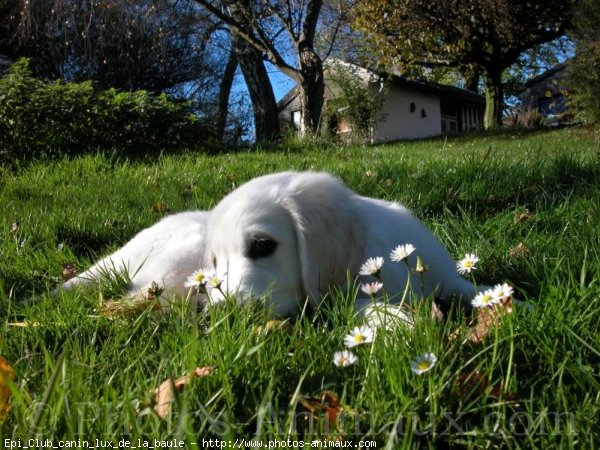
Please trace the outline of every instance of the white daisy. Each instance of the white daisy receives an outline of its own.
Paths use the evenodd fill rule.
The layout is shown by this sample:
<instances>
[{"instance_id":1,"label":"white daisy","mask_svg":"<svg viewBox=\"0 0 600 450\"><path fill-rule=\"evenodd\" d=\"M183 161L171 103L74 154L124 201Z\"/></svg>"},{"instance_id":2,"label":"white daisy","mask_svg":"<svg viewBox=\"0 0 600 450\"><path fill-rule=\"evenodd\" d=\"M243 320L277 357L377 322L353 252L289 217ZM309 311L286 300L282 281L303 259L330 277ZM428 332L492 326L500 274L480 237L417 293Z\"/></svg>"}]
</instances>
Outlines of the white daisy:
<instances>
[{"instance_id":1,"label":"white daisy","mask_svg":"<svg viewBox=\"0 0 600 450\"><path fill-rule=\"evenodd\" d=\"M480 308L490 306L499 302L499 300L496 296L494 290L488 288L488 290L478 293L472 301L472 306L476 308Z\"/></svg>"},{"instance_id":2,"label":"white daisy","mask_svg":"<svg viewBox=\"0 0 600 450\"><path fill-rule=\"evenodd\" d=\"M370 296L374 295L382 289L383 285L383 283L379 282L370 282L372 283L367 283L362 285L361 287L361 291Z\"/></svg>"},{"instance_id":3,"label":"white daisy","mask_svg":"<svg viewBox=\"0 0 600 450\"><path fill-rule=\"evenodd\" d=\"M339 351L334 354L333 362L336 366L341 367L346 367L355 363L358 361L358 357L355 354L348 350L342 350L344 351Z\"/></svg>"},{"instance_id":4,"label":"white daisy","mask_svg":"<svg viewBox=\"0 0 600 450\"><path fill-rule=\"evenodd\" d=\"M377 277L379 276L382 267L384 262L384 257L376 257L374 258L369 258L361 267L359 273L361 275L371 275Z\"/></svg>"},{"instance_id":5,"label":"white daisy","mask_svg":"<svg viewBox=\"0 0 600 450\"><path fill-rule=\"evenodd\" d=\"M359 345L368 343L372 343L374 338L374 330L368 326L362 326L360 327L355 327L349 334L344 337L344 343L347 347L351 348Z\"/></svg>"},{"instance_id":6,"label":"white daisy","mask_svg":"<svg viewBox=\"0 0 600 450\"><path fill-rule=\"evenodd\" d=\"M472 271L476 269L476 264L480 259L474 254L466 254L464 258L457 263L457 269L459 274L463 275L467 273L471 273Z\"/></svg>"},{"instance_id":7,"label":"white daisy","mask_svg":"<svg viewBox=\"0 0 600 450\"><path fill-rule=\"evenodd\" d=\"M437 357L432 353L428 352L418 357L412 361L410 365L412 370L415 374L420 375L432 369L437 361Z\"/></svg>"},{"instance_id":8,"label":"white daisy","mask_svg":"<svg viewBox=\"0 0 600 450\"><path fill-rule=\"evenodd\" d=\"M499 284L494 287L493 289L493 293L498 302L500 302L510 297L512 297L512 295L514 291L512 287L506 283L502 283L504 284Z\"/></svg>"},{"instance_id":9,"label":"white daisy","mask_svg":"<svg viewBox=\"0 0 600 450\"><path fill-rule=\"evenodd\" d=\"M207 268L201 268L190 275L185 282L184 286L189 288L193 287L197 288L201 287L205 287L209 280L216 276L213 269Z\"/></svg>"},{"instance_id":10,"label":"white daisy","mask_svg":"<svg viewBox=\"0 0 600 450\"><path fill-rule=\"evenodd\" d=\"M411 254L414 252L415 248L412 244L408 243L407 244L399 245L390 253L390 257L391 261L400 262L406 259Z\"/></svg>"}]
</instances>

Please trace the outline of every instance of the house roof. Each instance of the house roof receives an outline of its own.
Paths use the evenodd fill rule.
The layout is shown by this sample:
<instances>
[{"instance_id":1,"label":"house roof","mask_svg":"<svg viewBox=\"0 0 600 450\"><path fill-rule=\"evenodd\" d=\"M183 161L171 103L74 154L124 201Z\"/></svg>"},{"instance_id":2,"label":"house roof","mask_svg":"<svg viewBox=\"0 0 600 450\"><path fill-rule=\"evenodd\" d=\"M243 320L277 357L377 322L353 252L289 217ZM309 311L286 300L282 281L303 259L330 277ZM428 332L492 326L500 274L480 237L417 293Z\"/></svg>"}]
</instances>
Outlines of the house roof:
<instances>
[{"instance_id":1,"label":"house roof","mask_svg":"<svg viewBox=\"0 0 600 450\"><path fill-rule=\"evenodd\" d=\"M421 80L413 80L399 75L382 72L378 75L388 80L395 86L413 89L418 91L437 95L443 98L450 99L468 101L485 104L485 97L475 92L453 86L447 85ZM287 107L300 93L298 86L296 85L285 94L277 103L278 109L280 112Z\"/></svg>"},{"instance_id":2,"label":"house roof","mask_svg":"<svg viewBox=\"0 0 600 450\"><path fill-rule=\"evenodd\" d=\"M567 61L556 65L537 76L528 80L522 87L518 92L521 93L533 85L534 85L566 69L567 67Z\"/></svg>"},{"instance_id":3,"label":"house roof","mask_svg":"<svg viewBox=\"0 0 600 450\"><path fill-rule=\"evenodd\" d=\"M423 92L435 94L441 97L448 98L472 101L472 102L485 104L485 97L478 93L468 90L449 85L445 85L428 81L418 80L413 80L399 75L383 73L380 76L390 77L392 84L400 87L404 87L417 90Z\"/></svg>"}]
</instances>

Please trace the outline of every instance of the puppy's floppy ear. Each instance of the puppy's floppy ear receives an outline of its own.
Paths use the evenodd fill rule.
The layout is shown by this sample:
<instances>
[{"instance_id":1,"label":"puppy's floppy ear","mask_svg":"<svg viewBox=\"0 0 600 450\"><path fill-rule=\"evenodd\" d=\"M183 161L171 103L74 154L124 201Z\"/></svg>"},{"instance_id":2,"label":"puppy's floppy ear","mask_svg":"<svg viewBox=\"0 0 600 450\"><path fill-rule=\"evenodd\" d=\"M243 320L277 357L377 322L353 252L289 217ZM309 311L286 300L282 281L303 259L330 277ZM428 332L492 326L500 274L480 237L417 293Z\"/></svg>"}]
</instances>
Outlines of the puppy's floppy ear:
<instances>
[{"instance_id":1,"label":"puppy's floppy ear","mask_svg":"<svg viewBox=\"0 0 600 450\"><path fill-rule=\"evenodd\" d=\"M359 197L342 184L340 180L327 173L298 173L289 183L281 200L282 204L291 215L297 236L299 257L304 292L315 306L319 301L322 294L328 287L345 283L347 279L347 272L356 273L364 256L366 244L366 225L363 218L359 215L356 207Z\"/></svg>"}]
</instances>

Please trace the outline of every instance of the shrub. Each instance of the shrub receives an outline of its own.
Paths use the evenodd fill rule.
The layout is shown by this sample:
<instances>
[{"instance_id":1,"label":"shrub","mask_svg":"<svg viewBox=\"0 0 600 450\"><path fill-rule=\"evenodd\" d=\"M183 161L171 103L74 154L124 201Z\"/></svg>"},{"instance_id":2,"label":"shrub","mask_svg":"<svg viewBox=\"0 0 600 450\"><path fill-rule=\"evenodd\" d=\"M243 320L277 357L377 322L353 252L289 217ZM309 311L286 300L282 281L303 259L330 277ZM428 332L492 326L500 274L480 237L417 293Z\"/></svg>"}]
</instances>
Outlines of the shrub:
<instances>
[{"instance_id":1,"label":"shrub","mask_svg":"<svg viewBox=\"0 0 600 450\"><path fill-rule=\"evenodd\" d=\"M124 92L113 89L99 90L90 82L71 83L38 79L33 76L27 59L21 59L14 64L0 80L0 159L28 159L40 156L72 155L98 149L115 149L126 155L143 155L167 149L194 145L210 137L209 126L192 114L189 102L173 102L165 94L155 95L146 91Z\"/></svg>"},{"instance_id":2,"label":"shrub","mask_svg":"<svg viewBox=\"0 0 600 450\"><path fill-rule=\"evenodd\" d=\"M508 128L521 129L532 129L540 127L543 122L543 117L536 109L519 107L507 111L503 119L503 125Z\"/></svg>"}]
</instances>

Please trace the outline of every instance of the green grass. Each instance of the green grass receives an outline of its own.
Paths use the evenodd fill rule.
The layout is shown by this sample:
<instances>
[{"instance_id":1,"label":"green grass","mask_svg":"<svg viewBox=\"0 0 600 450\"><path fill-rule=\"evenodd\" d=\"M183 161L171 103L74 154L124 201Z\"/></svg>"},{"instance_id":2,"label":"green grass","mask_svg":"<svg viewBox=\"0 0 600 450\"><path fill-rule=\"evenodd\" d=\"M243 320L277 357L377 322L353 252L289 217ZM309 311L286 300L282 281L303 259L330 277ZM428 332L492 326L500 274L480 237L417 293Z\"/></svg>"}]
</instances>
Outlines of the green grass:
<instances>
[{"instance_id":1,"label":"green grass","mask_svg":"<svg viewBox=\"0 0 600 450\"><path fill-rule=\"evenodd\" d=\"M336 438L375 441L377 448L595 448L600 440L600 283L600 147L598 130L568 129L519 135L504 133L366 147L298 147L214 156L194 154L161 157L155 161L127 162L101 155L27 165L16 169L0 168L0 353L15 368L11 411L0 428L0 437L26 444L28 439L72 440L143 441L182 439L187 448L203 448L202 439L254 439L273 446L276 439L298 441ZM333 353L342 348L343 336L361 320L352 314L352 293L331 293L317 311L304 313L293 325L292 331L257 335L255 330L269 320L260 305L230 306L198 312L178 302L164 312L148 310L116 320L98 316L98 307L105 293L93 288L52 296L47 292L61 281L62 264L73 263L80 269L124 243L139 230L157 221L166 210L209 209L232 188L260 174L289 169L331 171L362 195L401 201L411 207L457 259L467 252L476 252L482 260L476 275L478 282L508 281L515 286L519 297L536 305L533 311L518 309L482 344L464 344L450 335L469 320L458 313L440 324L429 316L431 298L416 306L417 324L414 331L403 329L379 333L373 346L357 349L359 363L341 370L331 363ZM152 390L168 377L177 378L198 366L215 366L214 374L194 381L178 396L166 421L151 413ZM343 426L329 423L322 412L311 418L298 400L301 395L320 396L325 390L335 393L345 408ZM418 377L410 371L410 360L429 350L439 357L432 371ZM476 372L486 382L461 384L461 379ZM38 322L38 326L12 327L11 322Z\"/></svg>"}]
</instances>

